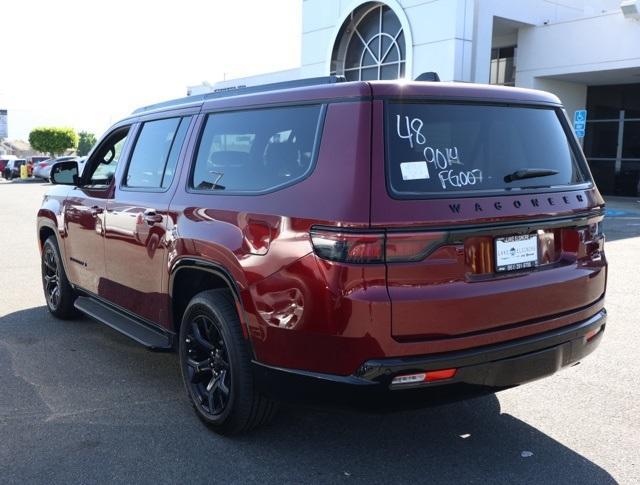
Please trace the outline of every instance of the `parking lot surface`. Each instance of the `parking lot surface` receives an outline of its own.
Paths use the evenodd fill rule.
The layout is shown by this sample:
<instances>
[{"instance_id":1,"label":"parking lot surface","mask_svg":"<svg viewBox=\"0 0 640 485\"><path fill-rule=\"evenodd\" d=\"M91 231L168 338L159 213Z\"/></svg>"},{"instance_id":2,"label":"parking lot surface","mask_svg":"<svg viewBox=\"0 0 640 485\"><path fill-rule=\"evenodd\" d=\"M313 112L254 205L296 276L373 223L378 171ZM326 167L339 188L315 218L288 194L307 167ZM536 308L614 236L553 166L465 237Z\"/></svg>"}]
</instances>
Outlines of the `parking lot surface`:
<instances>
[{"instance_id":1,"label":"parking lot surface","mask_svg":"<svg viewBox=\"0 0 640 485\"><path fill-rule=\"evenodd\" d=\"M85 318L67 322L56 321L47 311L42 293L35 227L36 211L48 186L38 182L0 182L0 483L102 483L114 481L130 483L294 483L572 483L581 484L640 484L640 203L611 198L605 228L610 269L607 305L610 317L601 347L581 364L546 379L492 396L416 411L408 411L385 415L285 406L272 425L237 438L222 438L207 430L198 420L185 399L175 354L150 352L105 326Z\"/></svg>"}]
</instances>

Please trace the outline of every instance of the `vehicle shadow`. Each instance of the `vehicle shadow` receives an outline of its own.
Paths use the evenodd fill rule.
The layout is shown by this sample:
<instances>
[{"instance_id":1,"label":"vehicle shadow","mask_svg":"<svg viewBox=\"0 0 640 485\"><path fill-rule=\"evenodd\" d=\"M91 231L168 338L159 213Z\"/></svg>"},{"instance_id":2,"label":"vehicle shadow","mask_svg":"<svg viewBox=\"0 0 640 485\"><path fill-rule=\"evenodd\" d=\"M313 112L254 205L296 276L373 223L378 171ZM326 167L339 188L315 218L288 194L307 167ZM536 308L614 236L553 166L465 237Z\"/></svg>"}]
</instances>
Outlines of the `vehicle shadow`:
<instances>
[{"instance_id":1,"label":"vehicle shadow","mask_svg":"<svg viewBox=\"0 0 640 485\"><path fill-rule=\"evenodd\" d=\"M616 483L601 467L518 418L501 412L499 400L495 395L418 410L379 414L284 405L272 425L235 438L221 437L206 429L196 418L184 396L175 354L149 352L109 328L84 318L64 322L53 319L44 307L36 307L0 316L0 429L0 465L4 483L97 483L108 481L135 483L345 483ZM549 402L549 413L553 412L553 402Z\"/></svg>"},{"instance_id":2,"label":"vehicle shadow","mask_svg":"<svg viewBox=\"0 0 640 485\"><path fill-rule=\"evenodd\" d=\"M380 415L286 407L282 409L278 420L269 428L256 431L253 436L240 438L241 446L251 448L255 454L271 459L274 464L293 451L295 463L285 477L295 483L296 478L324 482L347 478L368 483L560 483L603 484L616 482L605 470L527 423L508 414L502 414L498 397L493 395L419 410Z\"/></svg>"}]
</instances>

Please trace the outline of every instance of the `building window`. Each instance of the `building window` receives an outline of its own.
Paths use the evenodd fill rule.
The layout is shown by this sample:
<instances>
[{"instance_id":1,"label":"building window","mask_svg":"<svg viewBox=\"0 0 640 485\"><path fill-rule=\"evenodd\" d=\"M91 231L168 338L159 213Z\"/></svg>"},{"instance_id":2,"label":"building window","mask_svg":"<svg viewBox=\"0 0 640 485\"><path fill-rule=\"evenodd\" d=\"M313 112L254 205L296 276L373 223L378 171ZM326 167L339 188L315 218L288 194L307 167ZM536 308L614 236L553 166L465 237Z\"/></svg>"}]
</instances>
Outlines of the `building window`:
<instances>
[{"instance_id":1,"label":"building window","mask_svg":"<svg viewBox=\"0 0 640 485\"><path fill-rule=\"evenodd\" d=\"M516 45L511 47L493 48L491 54L490 79L490 84L509 86L515 86L515 75L516 71L515 58L517 49Z\"/></svg>"},{"instance_id":2,"label":"building window","mask_svg":"<svg viewBox=\"0 0 640 485\"><path fill-rule=\"evenodd\" d=\"M389 80L401 78L405 76L406 49L403 28L397 16L388 6L378 2L370 2L353 11L344 24L334 47L331 66L331 74L344 75L349 81L366 80Z\"/></svg>"},{"instance_id":3,"label":"building window","mask_svg":"<svg viewBox=\"0 0 640 485\"><path fill-rule=\"evenodd\" d=\"M611 85L589 86L587 93L587 109L588 113L584 146L584 152L588 160L592 174L601 193L608 195L639 197L640 193L640 84L626 84L624 85Z\"/></svg>"}]
</instances>

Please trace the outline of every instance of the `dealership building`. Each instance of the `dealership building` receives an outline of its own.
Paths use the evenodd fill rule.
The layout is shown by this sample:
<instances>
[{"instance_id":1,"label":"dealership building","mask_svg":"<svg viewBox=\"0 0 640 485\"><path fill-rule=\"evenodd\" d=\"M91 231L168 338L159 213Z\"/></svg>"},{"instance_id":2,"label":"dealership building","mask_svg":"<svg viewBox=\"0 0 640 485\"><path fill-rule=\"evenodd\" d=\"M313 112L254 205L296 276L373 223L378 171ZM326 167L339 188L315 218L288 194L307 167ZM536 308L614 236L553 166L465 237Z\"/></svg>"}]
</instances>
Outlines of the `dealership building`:
<instances>
[{"instance_id":1,"label":"dealership building","mask_svg":"<svg viewBox=\"0 0 640 485\"><path fill-rule=\"evenodd\" d=\"M604 194L639 196L640 171L640 0L395 0L373 1L351 0L303 0L301 64L298 68L189 88L190 94L241 85L252 85L333 74L345 76L349 80L414 79L424 72L437 72L442 81L485 83L539 89L555 93L563 102L571 118L576 111L587 110L586 126L577 125L579 135L584 134L583 147L599 187Z\"/></svg>"}]
</instances>

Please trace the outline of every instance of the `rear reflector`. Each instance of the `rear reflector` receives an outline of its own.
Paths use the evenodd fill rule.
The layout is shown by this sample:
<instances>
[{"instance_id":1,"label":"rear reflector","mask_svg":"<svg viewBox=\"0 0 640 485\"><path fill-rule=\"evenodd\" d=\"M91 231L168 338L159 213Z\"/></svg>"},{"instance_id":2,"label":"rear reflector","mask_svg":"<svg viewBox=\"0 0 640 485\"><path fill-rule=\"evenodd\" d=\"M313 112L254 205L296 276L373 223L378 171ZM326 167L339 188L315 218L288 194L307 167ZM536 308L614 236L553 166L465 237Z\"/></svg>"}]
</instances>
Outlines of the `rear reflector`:
<instances>
[{"instance_id":1,"label":"rear reflector","mask_svg":"<svg viewBox=\"0 0 640 485\"><path fill-rule=\"evenodd\" d=\"M444 369L442 370L430 371L426 373L426 381L430 382L435 381L449 379L454 377L458 369Z\"/></svg>"},{"instance_id":2,"label":"rear reflector","mask_svg":"<svg viewBox=\"0 0 640 485\"><path fill-rule=\"evenodd\" d=\"M596 328L591 330L585 334L585 338L587 342L591 341L594 337L598 335L602 329L602 326L600 326Z\"/></svg>"},{"instance_id":3,"label":"rear reflector","mask_svg":"<svg viewBox=\"0 0 640 485\"><path fill-rule=\"evenodd\" d=\"M454 377L458 369L443 369L441 370L429 371L422 373L411 374L396 376L392 381L392 385L406 385L427 382L431 382L450 379Z\"/></svg>"}]
</instances>

